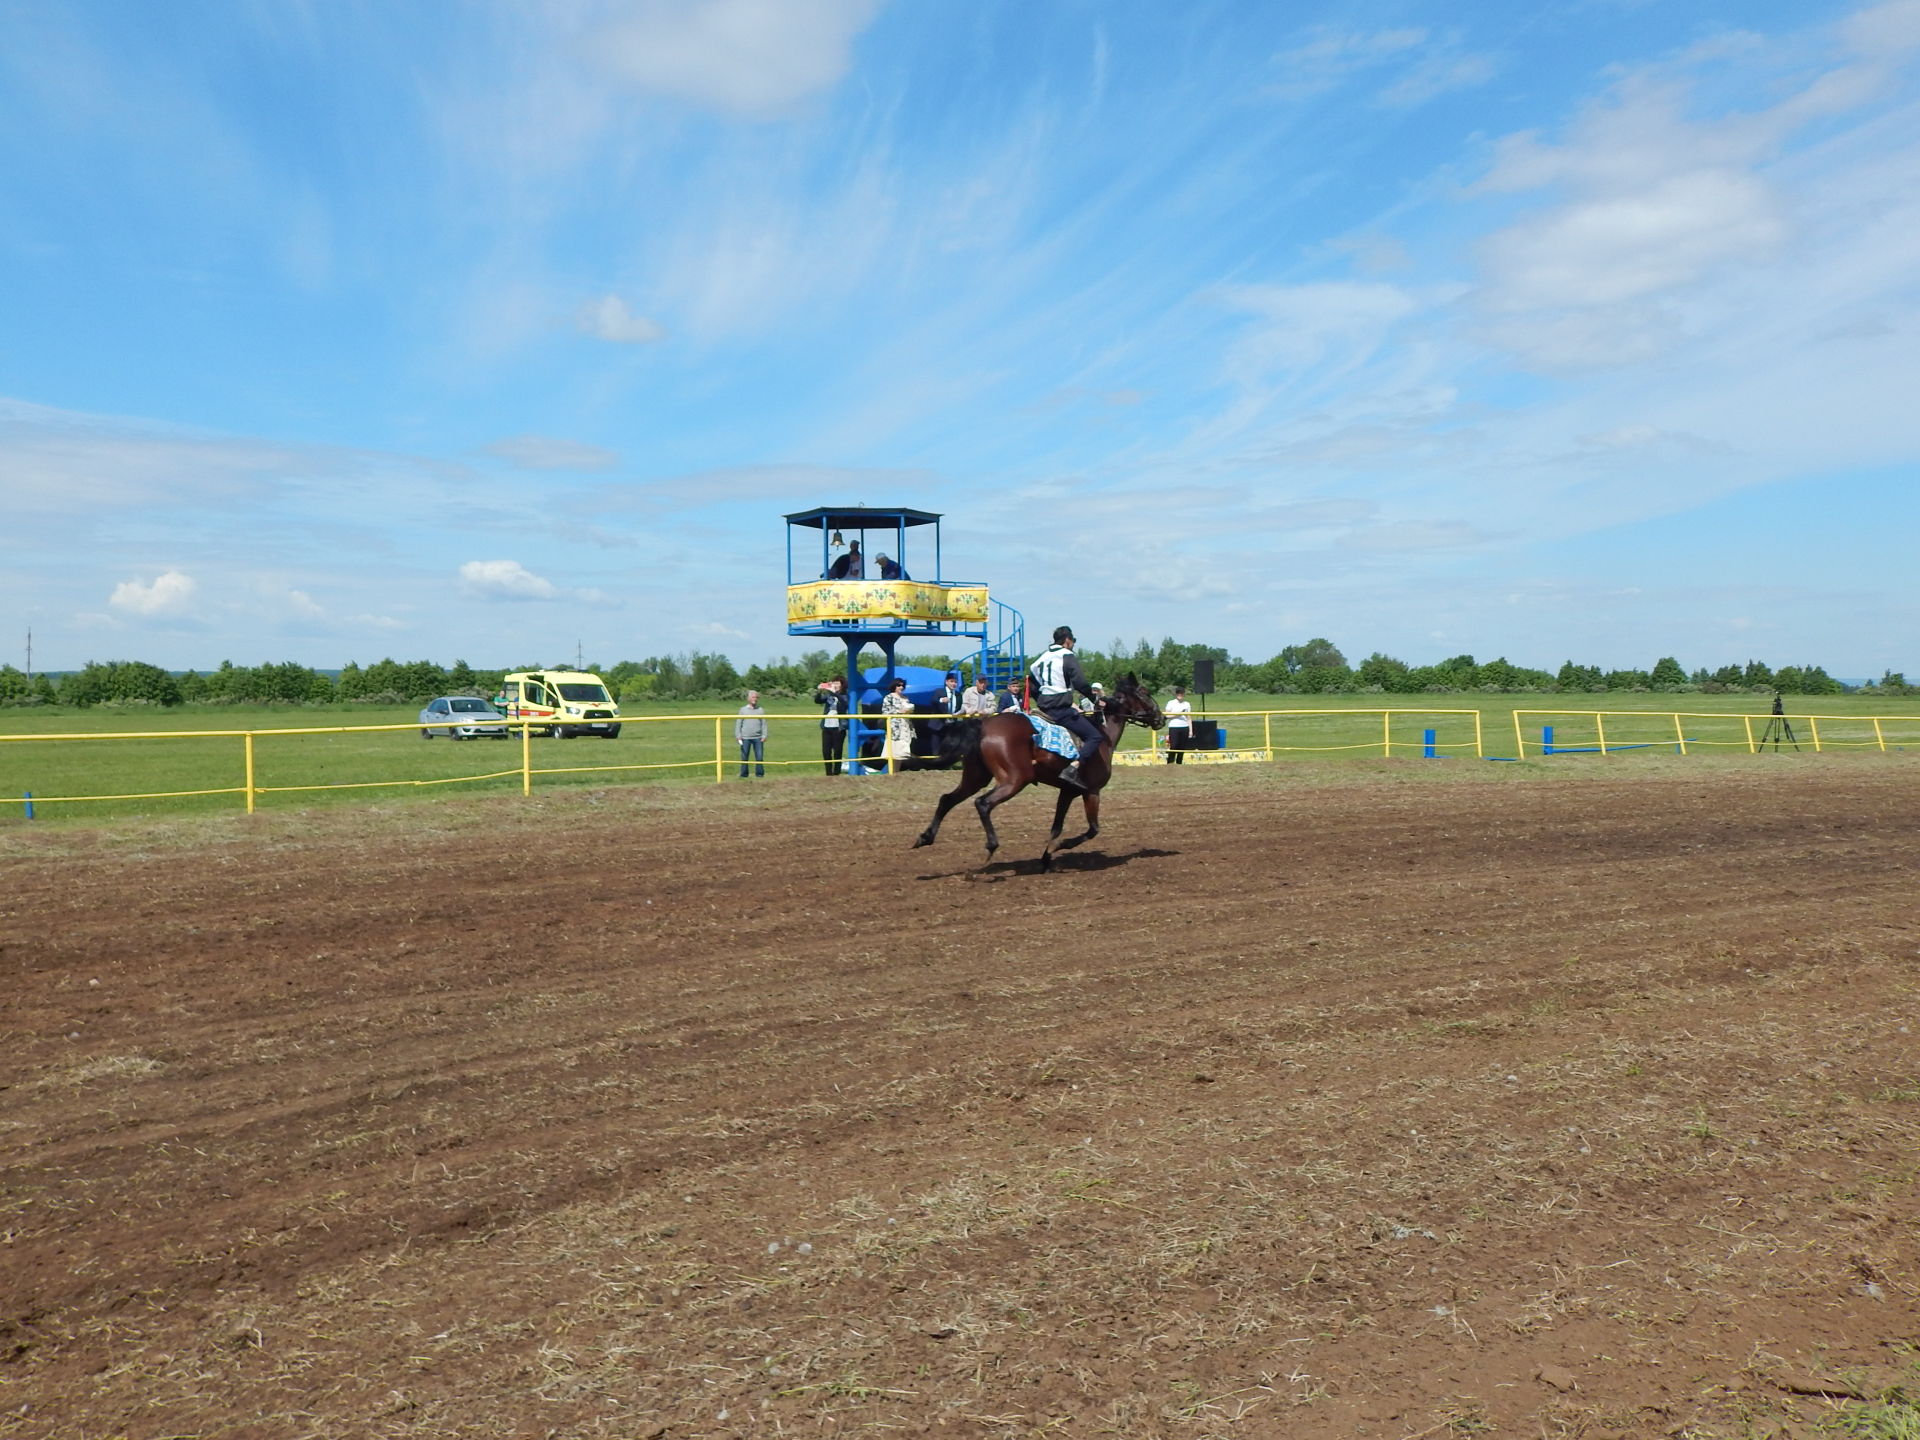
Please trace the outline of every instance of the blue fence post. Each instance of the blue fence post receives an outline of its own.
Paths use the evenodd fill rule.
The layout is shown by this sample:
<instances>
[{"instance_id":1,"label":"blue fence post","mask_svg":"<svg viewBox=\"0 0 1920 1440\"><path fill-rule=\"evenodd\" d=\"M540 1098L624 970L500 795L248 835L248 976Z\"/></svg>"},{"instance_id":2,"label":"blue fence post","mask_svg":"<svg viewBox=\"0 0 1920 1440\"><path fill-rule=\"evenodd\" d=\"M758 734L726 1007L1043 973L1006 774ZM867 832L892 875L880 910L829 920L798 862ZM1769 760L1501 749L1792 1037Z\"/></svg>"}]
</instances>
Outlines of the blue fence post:
<instances>
[{"instance_id":1,"label":"blue fence post","mask_svg":"<svg viewBox=\"0 0 1920 1440\"><path fill-rule=\"evenodd\" d=\"M1436 730L1428 728L1423 731L1423 758L1436 758Z\"/></svg>"},{"instance_id":2,"label":"blue fence post","mask_svg":"<svg viewBox=\"0 0 1920 1440\"><path fill-rule=\"evenodd\" d=\"M34 819L35 815L31 792L25 792L24 798L25 802L24 813L25 819L30 821Z\"/></svg>"},{"instance_id":3,"label":"blue fence post","mask_svg":"<svg viewBox=\"0 0 1920 1440\"><path fill-rule=\"evenodd\" d=\"M1542 726L1542 753L1549 755L1554 753L1553 743L1554 739L1554 726Z\"/></svg>"}]
</instances>

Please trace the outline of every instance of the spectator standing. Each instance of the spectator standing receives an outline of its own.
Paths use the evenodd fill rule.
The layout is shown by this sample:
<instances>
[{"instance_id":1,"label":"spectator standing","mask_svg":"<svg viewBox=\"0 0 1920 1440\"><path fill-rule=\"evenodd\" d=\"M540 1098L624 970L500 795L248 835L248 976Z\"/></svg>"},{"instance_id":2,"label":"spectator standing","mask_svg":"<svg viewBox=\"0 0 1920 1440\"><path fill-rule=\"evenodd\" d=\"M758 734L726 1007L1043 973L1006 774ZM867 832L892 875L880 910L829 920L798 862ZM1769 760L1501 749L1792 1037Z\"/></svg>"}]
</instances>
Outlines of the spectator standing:
<instances>
[{"instance_id":1,"label":"spectator standing","mask_svg":"<svg viewBox=\"0 0 1920 1440\"><path fill-rule=\"evenodd\" d=\"M740 708L735 726L734 735L740 751L739 778L748 778L751 760L756 778L764 778L764 749L767 732L766 712L760 707L758 691L749 690L746 694L746 704Z\"/></svg>"},{"instance_id":2,"label":"spectator standing","mask_svg":"<svg viewBox=\"0 0 1920 1440\"><path fill-rule=\"evenodd\" d=\"M997 713L1000 708L985 675L980 673L976 678L972 688L964 692L961 702L961 713L963 717L983 718Z\"/></svg>"},{"instance_id":3,"label":"spectator standing","mask_svg":"<svg viewBox=\"0 0 1920 1440\"><path fill-rule=\"evenodd\" d=\"M1167 740L1167 763L1171 765L1183 764L1185 751L1190 748L1192 704L1187 700L1185 686L1175 686L1173 697L1163 707Z\"/></svg>"},{"instance_id":4,"label":"spectator standing","mask_svg":"<svg viewBox=\"0 0 1920 1440\"><path fill-rule=\"evenodd\" d=\"M999 708L1002 713L1011 712L1024 712L1026 708L1022 696L1022 684L1018 677L1009 679L999 698Z\"/></svg>"},{"instance_id":5,"label":"spectator standing","mask_svg":"<svg viewBox=\"0 0 1920 1440\"><path fill-rule=\"evenodd\" d=\"M819 682L816 688L815 702L823 707L821 726L821 743L824 773L830 777L838 777L842 772L842 761L848 726L848 709L843 680L836 676Z\"/></svg>"},{"instance_id":6,"label":"spectator standing","mask_svg":"<svg viewBox=\"0 0 1920 1440\"><path fill-rule=\"evenodd\" d=\"M906 679L896 677L882 701L881 710L886 719L886 734L883 757L887 761L889 774L899 774L902 763L912 755L913 725L909 718L914 708L906 693Z\"/></svg>"},{"instance_id":7,"label":"spectator standing","mask_svg":"<svg viewBox=\"0 0 1920 1440\"><path fill-rule=\"evenodd\" d=\"M944 677L943 687L928 707L933 717L926 722L930 753L939 753L943 750L949 725L962 714L963 696L959 688L959 674L950 670Z\"/></svg>"}]
</instances>

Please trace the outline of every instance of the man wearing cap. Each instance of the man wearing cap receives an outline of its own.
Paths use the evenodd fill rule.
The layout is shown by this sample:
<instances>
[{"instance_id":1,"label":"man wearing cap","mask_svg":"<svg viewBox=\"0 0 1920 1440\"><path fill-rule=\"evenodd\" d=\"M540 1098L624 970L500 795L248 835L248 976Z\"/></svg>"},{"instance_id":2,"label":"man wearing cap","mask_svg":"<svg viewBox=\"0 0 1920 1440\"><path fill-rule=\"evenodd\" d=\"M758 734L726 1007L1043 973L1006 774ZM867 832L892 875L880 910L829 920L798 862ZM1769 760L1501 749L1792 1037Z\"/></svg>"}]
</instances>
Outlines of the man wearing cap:
<instances>
[{"instance_id":1,"label":"man wearing cap","mask_svg":"<svg viewBox=\"0 0 1920 1440\"><path fill-rule=\"evenodd\" d=\"M1034 705L1047 719L1071 732L1079 743L1079 755L1058 777L1062 786L1083 792L1090 788L1082 776L1082 767L1095 755L1105 735L1074 703L1076 694L1092 697L1093 691L1073 651L1076 640L1070 626L1059 626L1053 633L1053 644L1029 667L1034 689Z\"/></svg>"},{"instance_id":2,"label":"man wearing cap","mask_svg":"<svg viewBox=\"0 0 1920 1440\"><path fill-rule=\"evenodd\" d=\"M976 675L973 688L965 692L962 697L961 710L963 717L985 718L996 713L999 708L986 675L982 673Z\"/></svg>"},{"instance_id":3,"label":"man wearing cap","mask_svg":"<svg viewBox=\"0 0 1920 1440\"><path fill-rule=\"evenodd\" d=\"M945 674L943 687L925 707L932 717L925 722L929 753L938 754L943 753L949 723L962 713L962 695L959 689L959 672L950 671Z\"/></svg>"}]
</instances>

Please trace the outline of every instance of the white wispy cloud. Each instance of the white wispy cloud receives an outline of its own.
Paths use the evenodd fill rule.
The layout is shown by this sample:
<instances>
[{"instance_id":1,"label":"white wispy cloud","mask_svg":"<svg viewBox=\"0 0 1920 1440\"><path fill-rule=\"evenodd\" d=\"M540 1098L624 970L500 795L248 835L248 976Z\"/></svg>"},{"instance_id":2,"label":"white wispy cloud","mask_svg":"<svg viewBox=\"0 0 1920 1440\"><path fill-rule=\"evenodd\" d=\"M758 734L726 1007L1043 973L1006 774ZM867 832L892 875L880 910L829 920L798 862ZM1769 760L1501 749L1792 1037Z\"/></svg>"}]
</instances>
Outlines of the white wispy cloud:
<instances>
[{"instance_id":1,"label":"white wispy cloud","mask_svg":"<svg viewBox=\"0 0 1920 1440\"><path fill-rule=\"evenodd\" d=\"M602 447L555 437L528 434L502 438L483 447L486 453L523 469L534 470L560 470L601 471L613 468L621 461L618 453Z\"/></svg>"},{"instance_id":2,"label":"white wispy cloud","mask_svg":"<svg viewBox=\"0 0 1920 1440\"><path fill-rule=\"evenodd\" d=\"M1410 70L1387 86L1380 94L1380 103L1393 108L1409 108L1421 105L1448 93L1475 88L1489 82L1500 70L1500 60L1489 54L1461 52L1453 43L1433 49Z\"/></svg>"},{"instance_id":3,"label":"white wispy cloud","mask_svg":"<svg viewBox=\"0 0 1920 1440\"><path fill-rule=\"evenodd\" d=\"M1277 371L1299 370L1332 362L1349 365L1362 361L1378 347L1392 326L1417 310L1419 301L1404 289L1383 283L1330 281L1298 285L1244 285L1225 287L1216 293L1223 304L1255 317L1259 323L1244 332L1227 356L1227 371L1243 383L1257 383Z\"/></svg>"},{"instance_id":4,"label":"white wispy cloud","mask_svg":"<svg viewBox=\"0 0 1920 1440\"><path fill-rule=\"evenodd\" d=\"M1419 51L1428 38L1428 30L1414 26L1380 30L1351 30L1319 25L1293 46L1272 56L1270 63L1271 76L1267 93L1286 100L1304 100L1330 91L1357 74Z\"/></svg>"},{"instance_id":5,"label":"white wispy cloud","mask_svg":"<svg viewBox=\"0 0 1920 1440\"><path fill-rule=\"evenodd\" d=\"M296 618L305 621L322 621L328 619L328 612L306 592L299 589L289 588L284 593L284 603L289 612Z\"/></svg>"},{"instance_id":6,"label":"white wispy cloud","mask_svg":"<svg viewBox=\"0 0 1920 1440\"><path fill-rule=\"evenodd\" d=\"M107 603L121 614L149 620L176 619L190 615L199 586L192 577L180 571L169 570L148 581L130 579L117 584Z\"/></svg>"},{"instance_id":7,"label":"white wispy cloud","mask_svg":"<svg viewBox=\"0 0 1920 1440\"><path fill-rule=\"evenodd\" d=\"M666 339L666 330L654 320L633 312L624 298L616 294L606 294L586 303L577 314L577 324L583 332L601 340L619 344L651 344Z\"/></svg>"},{"instance_id":8,"label":"white wispy cloud","mask_svg":"<svg viewBox=\"0 0 1920 1440\"><path fill-rule=\"evenodd\" d=\"M266 441L220 435L161 423L84 413L0 397L0 516L72 515L128 507L181 508L210 503L229 504L262 494L274 476L294 467L296 450Z\"/></svg>"},{"instance_id":9,"label":"white wispy cloud","mask_svg":"<svg viewBox=\"0 0 1920 1440\"><path fill-rule=\"evenodd\" d=\"M467 561L459 566L459 577L468 592L480 599L515 601L550 601L560 598L561 591L550 581L530 571L518 561L508 559Z\"/></svg>"},{"instance_id":10,"label":"white wispy cloud","mask_svg":"<svg viewBox=\"0 0 1920 1440\"><path fill-rule=\"evenodd\" d=\"M593 54L614 74L642 90L744 118L768 118L785 113L796 104L834 88L849 70L853 42L881 9L881 0L633 0L592 34Z\"/></svg>"}]
</instances>

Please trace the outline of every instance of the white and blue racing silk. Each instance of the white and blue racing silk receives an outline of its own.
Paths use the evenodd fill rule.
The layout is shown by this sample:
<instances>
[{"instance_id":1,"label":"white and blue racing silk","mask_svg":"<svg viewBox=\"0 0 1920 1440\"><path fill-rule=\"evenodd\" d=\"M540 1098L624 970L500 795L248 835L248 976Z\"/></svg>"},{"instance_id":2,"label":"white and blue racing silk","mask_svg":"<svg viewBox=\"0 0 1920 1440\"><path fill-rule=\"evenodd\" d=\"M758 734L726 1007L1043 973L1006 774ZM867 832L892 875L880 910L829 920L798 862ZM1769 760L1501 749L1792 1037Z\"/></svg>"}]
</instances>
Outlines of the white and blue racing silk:
<instances>
[{"instance_id":1,"label":"white and blue racing silk","mask_svg":"<svg viewBox=\"0 0 1920 1440\"><path fill-rule=\"evenodd\" d=\"M1030 668L1030 674L1042 699L1068 695L1073 692L1067 676L1066 663L1072 652L1064 646L1055 644L1042 653Z\"/></svg>"}]
</instances>

